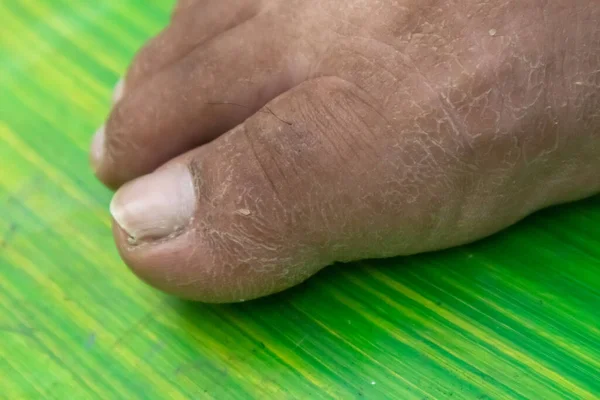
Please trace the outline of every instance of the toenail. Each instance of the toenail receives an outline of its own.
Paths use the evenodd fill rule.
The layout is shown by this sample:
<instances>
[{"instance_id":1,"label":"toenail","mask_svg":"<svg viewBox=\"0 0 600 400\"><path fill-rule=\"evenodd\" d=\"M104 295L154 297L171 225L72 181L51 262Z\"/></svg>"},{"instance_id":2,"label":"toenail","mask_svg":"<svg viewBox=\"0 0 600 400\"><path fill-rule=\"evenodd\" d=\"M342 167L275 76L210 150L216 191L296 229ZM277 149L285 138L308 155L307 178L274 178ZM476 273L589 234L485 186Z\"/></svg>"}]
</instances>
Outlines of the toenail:
<instances>
[{"instance_id":1,"label":"toenail","mask_svg":"<svg viewBox=\"0 0 600 400\"><path fill-rule=\"evenodd\" d=\"M125 185L115 194L110 207L111 214L120 227L135 241L145 239L160 239L178 233L190 223L195 212L196 196L192 177L186 165L176 164L159 170L130 182Z\"/></svg>"},{"instance_id":2,"label":"toenail","mask_svg":"<svg viewBox=\"0 0 600 400\"><path fill-rule=\"evenodd\" d=\"M112 100L114 104L118 103L122 98L124 94L124 80L120 79L114 88Z\"/></svg>"},{"instance_id":3,"label":"toenail","mask_svg":"<svg viewBox=\"0 0 600 400\"><path fill-rule=\"evenodd\" d=\"M94 135L91 146L91 150L90 154L92 166L96 172L101 164L104 153L105 133L105 127L103 126L97 130L97 131Z\"/></svg>"}]
</instances>

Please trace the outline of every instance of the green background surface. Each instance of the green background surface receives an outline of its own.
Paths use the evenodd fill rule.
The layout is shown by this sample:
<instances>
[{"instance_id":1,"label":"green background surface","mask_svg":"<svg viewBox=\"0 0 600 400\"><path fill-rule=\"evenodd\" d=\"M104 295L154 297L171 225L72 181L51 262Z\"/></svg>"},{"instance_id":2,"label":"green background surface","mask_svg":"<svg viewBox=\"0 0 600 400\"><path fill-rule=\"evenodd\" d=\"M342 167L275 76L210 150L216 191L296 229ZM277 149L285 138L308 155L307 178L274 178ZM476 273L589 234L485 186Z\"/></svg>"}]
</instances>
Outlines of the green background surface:
<instances>
[{"instance_id":1,"label":"green background surface","mask_svg":"<svg viewBox=\"0 0 600 400\"><path fill-rule=\"evenodd\" d=\"M412 257L335 266L289 292L245 304L217 306L184 303L150 289L136 279L120 261L112 241L107 207L112 194L94 179L88 167L87 151L91 135L107 114L111 89L139 46L167 22L171 3L166 1L1 0L0 5L0 399L115 399L262 398L285 399L327 398L464 399L600 399L600 198L546 210L487 240L449 251Z\"/></svg>"}]
</instances>

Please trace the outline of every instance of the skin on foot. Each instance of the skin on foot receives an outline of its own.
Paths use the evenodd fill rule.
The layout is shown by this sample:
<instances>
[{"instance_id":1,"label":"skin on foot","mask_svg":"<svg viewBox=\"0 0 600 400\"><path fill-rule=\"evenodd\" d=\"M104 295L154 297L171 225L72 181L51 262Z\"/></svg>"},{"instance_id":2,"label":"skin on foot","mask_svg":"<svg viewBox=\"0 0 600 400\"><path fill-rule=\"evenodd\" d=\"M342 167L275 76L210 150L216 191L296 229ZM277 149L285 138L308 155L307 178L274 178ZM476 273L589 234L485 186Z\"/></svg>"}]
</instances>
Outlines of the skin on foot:
<instances>
[{"instance_id":1,"label":"skin on foot","mask_svg":"<svg viewBox=\"0 0 600 400\"><path fill-rule=\"evenodd\" d=\"M98 178L111 188L119 188L111 205L116 243L124 260L138 276L157 288L182 297L210 302L228 302L268 295L299 283L333 262L412 254L460 245L490 235L541 208L590 196L600 191L600 24L600 3L594 0L558 0L550 2L443 0L180 0L169 26L140 51L115 95L115 105L106 124L95 136L90 157Z\"/></svg>"}]
</instances>

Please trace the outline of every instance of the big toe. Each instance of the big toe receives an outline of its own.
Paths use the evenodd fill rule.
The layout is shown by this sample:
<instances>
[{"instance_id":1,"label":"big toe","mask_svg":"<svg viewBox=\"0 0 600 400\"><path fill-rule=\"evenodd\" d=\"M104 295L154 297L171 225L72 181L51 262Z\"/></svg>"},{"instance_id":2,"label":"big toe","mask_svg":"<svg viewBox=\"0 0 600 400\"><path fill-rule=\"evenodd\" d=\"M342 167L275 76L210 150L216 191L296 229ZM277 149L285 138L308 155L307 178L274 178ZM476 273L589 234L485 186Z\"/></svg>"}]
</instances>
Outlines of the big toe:
<instances>
[{"instance_id":1,"label":"big toe","mask_svg":"<svg viewBox=\"0 0 600 400\"><path fill-rule=\"evenodd\" d=\"M137 275L155 287L182 297L210 302L226 302L250 299L285 289L305 279L328 263L321 255L315 238L308 235L302 211L294 204L293 194L298 192L291 183L294 178L277 174L293 172L273 147L283 130L290 131L287 123L271 114L259 112L241 125L212 142L182 155L154 172L125 184L116 194L111 205L111 211L116 222L114 230L117 244L124 259Z\"/></svg>"}]
</instances>

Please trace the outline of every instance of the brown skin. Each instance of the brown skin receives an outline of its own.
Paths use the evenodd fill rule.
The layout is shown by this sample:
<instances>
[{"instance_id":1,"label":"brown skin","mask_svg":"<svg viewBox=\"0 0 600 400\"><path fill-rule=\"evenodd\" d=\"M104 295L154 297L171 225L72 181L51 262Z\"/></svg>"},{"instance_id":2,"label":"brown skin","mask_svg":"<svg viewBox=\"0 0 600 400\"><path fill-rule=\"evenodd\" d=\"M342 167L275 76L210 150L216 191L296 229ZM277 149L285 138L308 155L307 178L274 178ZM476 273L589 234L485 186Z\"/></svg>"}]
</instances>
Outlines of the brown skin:
<instances>
[{"instance_id":1,"label":"brown skin","mask_svg":"<svg viewBox=\"0 0 600 400\"><path fill-rule=\"evenodd\" d=\"M107 124L106 157L96 174L113 188L168 163L187 163L197 182L197 215L183 231L166 239L132 243L117 225L114 231L118 248L127 264L143 279L158 288L182 297L212 302L238 301L270 294L299 283L332 262L411 254L459 245L490 235L543 207L584 198L600 192L600 3L595 0L516 1L434 0L181 0L168 27L139 53L126 77L125 96L114 108Z\"/></svg>"}]
</instances>

